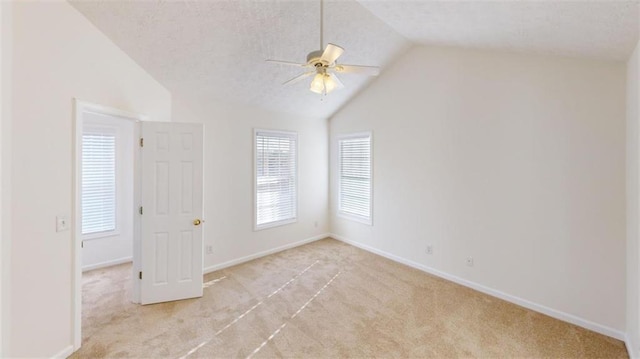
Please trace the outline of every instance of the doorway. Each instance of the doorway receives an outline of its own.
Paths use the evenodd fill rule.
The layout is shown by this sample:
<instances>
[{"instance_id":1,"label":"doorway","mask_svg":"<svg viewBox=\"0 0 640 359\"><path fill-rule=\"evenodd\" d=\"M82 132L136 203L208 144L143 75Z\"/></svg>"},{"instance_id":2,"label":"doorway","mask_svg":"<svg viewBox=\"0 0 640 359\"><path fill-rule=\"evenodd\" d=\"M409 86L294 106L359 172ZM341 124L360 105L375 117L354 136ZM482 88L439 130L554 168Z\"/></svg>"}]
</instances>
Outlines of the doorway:
<instances>
[{"instance_id":1,"label":"doorway","mask_svg":"<svg viewBox=\"0 0 640 359\"><path fill-rule=\"evenodd\" d=\"M74 231L74 283L72 287L74 291L74 329L73 334L74 350L80 349L82 338L82 294L83 272L120 264L132 262L130 279L138 270L138 261L134 260L139 250L140 219L135 212L136 203L139 203L140 192L138 167L139 157L135 139L139 137L139 123L146 117L111 108L75 100L75 136ZM139 303L139 283L133 279L126 284L132 287L131 302Z\"/></svg>"},{"instance_id":2,"label":"doorway","mask_svg":"<svg viewBox=\"0 0 640 359\"><path fill-rule=\"evenodd\" d=\"M85 111L83 115L82 140L81 183L79 187L81 203L81 231L77 235L81 236L82 244L82 268L83 272L129 262L133 260L134 215L133 154L135 122L121 117L95 112Z\"/></svg>"},{"instance_id":3,"label":"doorway","mask_svg":"<svg viewBox=\"0 0 640 359\"><path fill-rule=\"evenodd\" d=\"M131 253L133 261L130 267L131 302L141 304L150 304L199 297L203 294L203 189L203 124L144 121L146 117L76 100L74 117L75 159L73 167L75 172L73 187L74 199L73 218L74 222L72 255L74 259L73 294L73 324L72 335L75 352L82 345L82 265L107 265L126 260ZM101 257L104 253L94 254L82 262L84 247L104 248L108 245L116 247L114 238L124 237L118 248L126 251L108 259ZM131 172L121 177L113 173L118 171L118 134L120 130L127 143L121 147L123 156L120 160ZM88 168L87 177L83 179L83 150L94 157L107 159ZM83 191L93 180L97 184L87 192L96 198L83 197ZM119 199L118 192L127 192L130 196ZM118 213L121 203L124 209Z\"/></svg>"}]
</instances>

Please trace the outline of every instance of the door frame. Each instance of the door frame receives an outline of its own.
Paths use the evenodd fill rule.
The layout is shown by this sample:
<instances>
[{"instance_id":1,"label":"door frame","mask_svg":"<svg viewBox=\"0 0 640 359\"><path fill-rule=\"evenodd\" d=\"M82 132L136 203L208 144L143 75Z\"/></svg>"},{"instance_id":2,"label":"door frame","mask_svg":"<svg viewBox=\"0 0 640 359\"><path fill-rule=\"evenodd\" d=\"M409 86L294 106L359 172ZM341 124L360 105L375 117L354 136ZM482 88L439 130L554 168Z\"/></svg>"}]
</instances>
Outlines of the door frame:
<instances>
[{"instance_id":1,"label":"door frame","mask_svg":"<svg viewBox=\"0 0 640 359\"><path fill-rule=\"evenodd\" d=\"M90 111L111 116L115 116L135 122L133 138L134 138L134 147L139 149L134 151L133 167L134 187L134 203L140 203L141 194L140 169L140 153L139 148L135 142L140 136L140 122L148 120L148 116L129 112L88 102L74 98L73 103L73 132L72 136L74 139L72 167L74 172L72 187L72 194L73 198L72 205L72 256L73 260L72 279L72 310L73 316L72 331L73 351L77 351L82 346L82 265L81 254L82 248L81 223L81 199L79 194L81 179L81 156L83 125L83 112ZM133 243L133 273L137 273L140 265L140 217L134 214ZM132 302L139 303L140 297L140 283L133 279Z\"/></svg>"}]
</instances>

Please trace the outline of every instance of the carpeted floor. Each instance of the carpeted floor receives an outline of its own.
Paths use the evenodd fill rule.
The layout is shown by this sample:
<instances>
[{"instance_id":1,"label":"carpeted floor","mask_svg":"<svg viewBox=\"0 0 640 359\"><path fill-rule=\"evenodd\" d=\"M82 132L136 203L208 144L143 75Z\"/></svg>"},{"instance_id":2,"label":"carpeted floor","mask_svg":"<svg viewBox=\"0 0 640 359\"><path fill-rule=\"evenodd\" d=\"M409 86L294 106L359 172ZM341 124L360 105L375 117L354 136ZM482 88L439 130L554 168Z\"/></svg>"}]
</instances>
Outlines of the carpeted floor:
<instances>
[{"instance_id":1,"label":"carpeted floor","mask_svg":"<svg viewBox=\"0 0 640 359\"><path fill-rule=\"evenodd\" d=\"M81 350L73 354L73 358L125 357L148 358L172 357L207 358L251 357L258 358L287 357L323 358L354 357L432 358L467 357L498 358L628 358L622 342L551 318L413 269L331 239L326 239L206 275L203 298L145 306L130 304L131 265L122 265L85 273L83 280L83 342Z\"/></svg>"}]
</instances>

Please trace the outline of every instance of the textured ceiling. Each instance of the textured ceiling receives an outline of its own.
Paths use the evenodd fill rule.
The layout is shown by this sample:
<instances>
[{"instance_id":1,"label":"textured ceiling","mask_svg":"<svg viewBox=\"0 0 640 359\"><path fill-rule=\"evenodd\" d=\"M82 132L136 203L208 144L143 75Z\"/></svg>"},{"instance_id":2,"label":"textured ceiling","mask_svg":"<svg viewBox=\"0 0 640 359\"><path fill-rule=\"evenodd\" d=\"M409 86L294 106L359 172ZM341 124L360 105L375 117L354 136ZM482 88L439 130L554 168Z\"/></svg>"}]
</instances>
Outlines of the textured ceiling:
<instances>
[{"instance_id":1,"label":"textured ceiling","mask_svg":"<svg viewBox=\"0 0 640 359\"><path fill-rule=\"evenodd\" d=\"M316 117L329 117L372 79L356 75L339 74L346 88L323 97L307 90L310 80L287 86L280 84L300 73L300 69L263 62L266 58L303 62L310 51L319 50L319 0L174 0L168 1L70 0L73 5L154 77L175 94L258 107ZM346 51L340 59L341 63L379 66L384 67L413 43L497 49L520 52L544 53L612 60L626 60L632 52L638 37L638 1L600 0L570 1L508 0L500 1L358 0L325 0L325 23L324 40L344 47Z\"/></svg>"},{"instance_id":2,"label":"textured ceiling","mask_svg":"<svg viewBox=\"0 0 640 359\"><path fill-rule=\"evenodd\" d=\"M283 87L282 83L303 71L298 68L268 63L264 59L277 59L305 63L307 53L320 49L319 26L320 7L318 0L302 1L246 0L224 1L101 1L71 1L72 5L82 13L123 50L172 92L185 96L249 105L315 117L327 117L333 113L371 79L363 76L348 74L338 75L346 87L323 97L308 91L310 80ZM325 1L325 23L324 40L346 48L339 63L383 66L409 46L408 41L355 1Z\"/></svg>"},{"instance_id":3,"label":"textured ceiling","mask_svg":"<svg viewBox=\"0 0 640 359\"><path fill-rule=\"evenodd\" d=\"M569 1L565 0L529 1L518 0L500 1L410 1L359 0L361 4L409 40L420 44L502 49L510 51L546 53L568 56L585 57L615 60L628 60L638 40L639 21L638 1L610 0Z\"/></svg>"}]
</instances>

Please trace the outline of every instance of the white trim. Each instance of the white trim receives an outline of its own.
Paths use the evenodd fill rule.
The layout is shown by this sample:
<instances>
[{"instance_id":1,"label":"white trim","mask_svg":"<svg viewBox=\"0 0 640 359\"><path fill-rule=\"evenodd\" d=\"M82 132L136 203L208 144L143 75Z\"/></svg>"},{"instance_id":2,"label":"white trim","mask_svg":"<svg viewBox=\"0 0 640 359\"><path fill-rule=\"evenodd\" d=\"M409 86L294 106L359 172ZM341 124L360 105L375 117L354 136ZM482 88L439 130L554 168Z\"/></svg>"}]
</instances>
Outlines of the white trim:
<instances>
[{"instance_id":1,"label":"white trim","mask_svg":"<svg viewBox=\"0 0 640 359\"><path fill-rule=\"evenodd\" d=\"M299 140L298 132L292 131L275 130L260 128L254 128L253 131L252 143L253 149L253 216L253 228L254 232L275 227L296 223L298 218L299 210ZM295 194L296 198L295 203L295 213L293 218L286 219L274 222L271 222L259 225L257 223L257 149L256 140L259 132L263 132L287 136L291 136L295 138Z\"/></svg>"},{"instance_id":2,"label":"white trim","mask_svg":"<svg viewBox=\"0 0 640 359\"><path fill-rule=\"evenodd\" d=\"M142 155L142 148L137 141L142 138L142 122L138 120L134 127L134 144L133 173L134 188L133 193L133 198L137 208L134 208L133 235L133 255L132 278L136 278L137 273L141 272L141 238L142 234L141 229L141 215L138 208L142 205L141 157ZM140 304L141 290L141 285L140 281L133 281L133 284L131 296L131 301L136 304Z\"/></svg>"},{"instance_id":3,"label":"white trim","mask_svg":"<svg viewBox=\"0 0 640 359\"><path fill-rule=\"evenodd\" d=\"M254 231L259 231L265 229L277 227L295 223L297 222L297 215L296 218L282 220L268 223L260 225L256 225L254 222ZM257 203L254 203L255 208ZM257 209L254 210L257 212Z\"/></svg>"},{"instance_id":4,"label":"white trim","mask_svg":"<svg viewBox=\"0 0 640 359\"><path fill-rule=\"evenodd\" d=\"M74 98L73 105L73 131L72 135L74 139L73 153L74 153L72 168L74 173L72 187L73 204L72 211L73 230L71 234L72 238L72 251L73 267L72 284L71 288L72 292L72 342L71 353L80 349L82 342L82 266L81 260L82 242L81 215L80 211L81 207L81 199L78 193L78 187L81 182L81 171L78 165L81 163L82 153L83 112L91 112L124 118L137 122L148 119L148 116L128 112L104 106L91 103ZM139 187L134 188L134 199L139 199ZM134 254L135 249L138 232L134 232ZM134 228L136 228L139 217L134 215ZM137 168L134 167L134 181L137 181ZM135 280L133 293L136 293L136 287L137 283ZM134 159L134 166L137 165L136 159Z\"/></svg>"},{"instance_id":5,"label":"white trim","mask_svg":"<svg viewBox=\"0 0 640 359\"><path fill-rule=\"evenodd\" d=\"M0 177L0 238L0 253L0 350L0 357L9 357L11 350L11 328L12 324L11 297L12 290L11 277L11 246L14 239L12 235L12 214L11 210L12 202L12 182L11 178L12 156L12 123L13 119L12 104L12 96L13 73L12 69L13 57L13 4L9 1L0 1L0 132L0 160L1 164Z\"/></svg>"},{"instance_id":6,"label":"white trim","mask_svg":"<svg viewBox=\"0 0 640 359\"><path fill-rule=\"evenodd\" d=\"M116 237L120 235L120 233L118 225L116 225L116 229L108 231L89 233L91 234L82 234L83 240L84 241L89 241L102 239L112 237Z\"/></svg>"},{"instance_id":7,"label":"white trim","mask_svg":"<svg viewBox=\"0 0 640 359\"><path fill-rule=\"evenodd\" d=\"M348 133L344 133L335 135L335 143L337 154L337 162L338 166L337 171L337 200L337 216L341 218L361 223L369 226L373 226L374 186L374 178L373 174L374 170L374 163L373 159L374 155L373 131L364 131L364 132ZM347 139L354 139L356 138L368 138L370 145L370 156L369 160L370 164L370 190L369 197L370 201L369 216L365 217L347 212L342 211L340 197L341 199L341 171L342 161L340 141Z\"/></svg>"},{"instance_id":8,"label":"white trim","mask_svg":"<svg viewBox=\"0 0 640 359\"><path fill-rule=\"evenodd\" d=\"M369 217L369 218L338 210L337 213L337 217L348 220L364 224L369 226L373 226L373 224L372 217ZM339 197L338 199L338 207L339 205Z\"/></svg>"},{"instance_id":9,"label":"white trim","mask_svg":"<svg viewBox=\"0 0 640 359\"><path fill-rule=\"evenodd\" d=\"M74 98L74 101L76 108L80 107L84 110L98 114L103 114L107 115L120 117L137 121L145 121L149 120L149 116L126 111L114 108L93 103Z\"/></svg>"},{"instance_id":10,"label":"white trim","mask_svg":"<svg viewBox=\"0 0 640 359\"><path fill-rule=\"evenodd\" d=\"M639 359L635 354L637 351L633 349L637 347L634 343L632 339L630 337L628 333L625 336L624 341L627 352L630 359Z\"/></svg>"},{"instance_id":11,"label":"white trim","mask_svg":"<svg viewBox=\"0 0 640 359\"><path fill-rule=\"evenodd\" d=\"M70 345L68 346L56 354L51 357L52 358L56 359L59 358L63 359L69 357L74 351L74 346L72 345Z\"/></svg>"},{"instance_id":12,"label":"white trim","mask_svg":"<svg viewBox=\"0 0 640 359\"><path fill-rule=\"evenodd\" d=\"M621 331L584 319L574 315L557 310L511 295L485 286L429 267L369 246L348 239L342 236L335 234L331 234L330 237L394 261L422 271L478 291L549 316L596 332L625 342L625 333Z\"/></svg>"},{"instance_id":13,"label":"white trim","mask_svg":"<svg viewBox=\"0 0 640 359\"><path fill-rule=\"evenodd\" d=\"M323 234L317 235L309 238L285 245L242 257L204 268L204 274L206 274L226 268L243 263L259 258L276 253L289 249L300 246L319 240L327 238L331 236L328 232Z\"/></svg>"},{"instance_id":14,"label":"white trim","mask_svg":"<svg viewBox=\"0 0 640 359\"><path fill-rule=\"evenodd\" d=\"M91 270L103 268L131 262L133 261L133 257L129 256L131 257L124 257L119 259L107 261L95 264L84 266L82 269L83 272L91 271Z\"/></svg>"}]
</instances>

